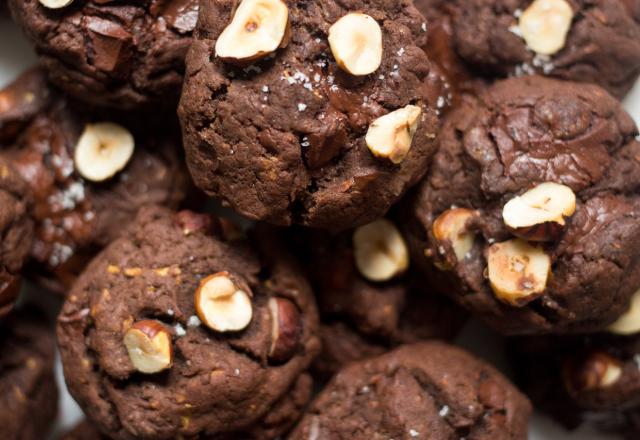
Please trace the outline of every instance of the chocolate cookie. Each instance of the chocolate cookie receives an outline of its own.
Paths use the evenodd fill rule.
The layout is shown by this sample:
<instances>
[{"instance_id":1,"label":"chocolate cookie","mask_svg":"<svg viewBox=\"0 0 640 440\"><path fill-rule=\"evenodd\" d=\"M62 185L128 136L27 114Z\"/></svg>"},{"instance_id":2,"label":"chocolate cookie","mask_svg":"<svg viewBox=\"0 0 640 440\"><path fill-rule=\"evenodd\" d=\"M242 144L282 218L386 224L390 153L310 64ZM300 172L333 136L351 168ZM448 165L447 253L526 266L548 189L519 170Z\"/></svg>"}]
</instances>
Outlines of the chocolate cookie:
<instances>
[{"instance_id":1,"label":"chocolate cookie","mask_svg":"<svg viewBox=\"0 0 640 440\"><path fill-rule=\"evenodd\" d=\"M296 237L299 242L300 260L304 262L318 302L322 320L321 331L323 351L314 364L314 372L326 379L348 363L383 353L398 345L431 338L448 339L455 337L465 320L465 313L446 298L432 293L427 284L416 279L408 270L408 251L406 243L393 223L384 218L368 225L335 235L319 231L308 230Z\"/></svg>"},{"instance_id":2,"label":"chocolate cookie","mask_svg":"<svg viewBox=\"0 0 640 440\"><path fill-rule=\"evenodd\" d=\"M0 155L11 162L27 183L35 203L31 213L35 223L35 235L31 255L38 266L30 273L47 281L47 286L59 291L65 291L71 284L90 256L119 235L124 227L133 220L140 206L157 203L175 207L185 198L190 180L188 174L179 157L179 138L158 128L152 133L149 127L124 125L104 121L105 115L94 115L76 107L46 85L42 72L37 70L26 73L5 91L0 92L0 101L6 103L4 111L0 111L0 127L8 140L20 125L19 134Z\"/></svg>"},{"instance_id":3,"label":"chocolate cookie","mask_svg":"<svg viewBox=\"0 0 640 440\"><path fill-rule=\"evenodd\" d=\"M599 87L531 76L506 80L494 85L477 99L467 99L446 120L439 138L439 149L429 174L405 206L403 222L414 260L439 290L448 294L493 327L507 334L539 332L596 331L614 321L629 305L629 299L640 283L640 197L640 144L635 140L636 126L617 101Z\"/></svg>"},{"instance_id":4,"label":"chocolate cookie","mask_svg":"<svg viewBox=\"0 0 640 440\"><path fill-rule=\"evenodd\" d=\"M282 434L294 423L310 396L312 383L305 371L319 350L317 313L310 289L291 258L282 251L283 246L268 232L260 231L254 241L257 251L227 232L224 225L212 217L185 211L176 213L158 206L141 209L135 225L125 236L115 241L96 257L75 284L58 319L58 339L68 389L90 419L104 434L116 439L196 437L270 439Z\"/></svg>"},{"instance_id":5,"label":"chocolate cookie","mask_svg":"<svg viewBox=\"0 0 640 440\"><path fill-rule=\"evenodd\" d=\"M19 291L19 285L20 271L29 253L33 234L33 223L29 216L30 200L26 183L22 179L13 167L11 163L0 157L0 317L6 315L12 308Z\"/></svg>"},{"instance_id":6,"label":"chocolate cookie","mask_svg":"<svg viewBox=\"0 0 640 440\"><path fill-rule=\"evenodd\" d=\"M34 46L53 83L78 100L101 106L113 107L120 110L137 108L153 104L170 106L178 101L184 70L184 60L197 19L198 5L197 0L155 0L133 1L91 0L87 1L17 0L8 2L14 17Z\"/></svg>"},{"instance_id":7,"label":"chocolate cookie","mask_svg":"<svg viewBox=\"0 0 640 440\"><path fill-rule=\"evenodd\" d=\"M532 409L528 400L494 368L462 350L441 342L432 341L403 346L385 355L348 366L335 376L315 400L299 425L288 439L293 440L314 438L349 439L353 438L442 439L470 438L477 439L526 439L528 419Z\"/></svg>"},{"instance_id":8,"label":"chocolate cookie","mask_svg":"<svg viewBox=\"0 0 640 440\"><path fill-rule=\"evenodd\" d=\"M28 309L13 313L11 317L0 324L0 345L2 349L0 355L0 423L2 427L2 438L9 440L41 440L46 438L57 414L58 393L54 376L54 335L46 322L46 318L36 310Z\"/></svg>"},{"instance_id":9,"label":"chocolate cookie","mask_svg":"<svg viewBox=\"0 0 640 440\"><path fill-rule=\"evenodd\" d=\"M514 338L509 342L509 352L513 365L516 381L533 401L537 408L551 415L559 422L568 428L575 428L583 422L595 423L600 429L638 434L640 427L637 422L640 407L640 290L634 294L631 308L604 331L594 334L570 336L533 336Z\"/></svg>"},{"instance_id":10,"label":"chocolate cookie","mask_svg":"<svg viewBox=\"0 0 640 440\"><path fill-rule=\"evenodd\" d=\"M634 83L640 72L640 20L638 0L461 0L456 2L457 10L454 22L455 45L458 53L465 61L490 74L504 75L543 74L569 80L589 82L598 84L617 97L623 97Z\"/></svg>"},{"instance_id":11,"label":"chocolate cookie","mask_svg":"<svg viewBox=\"0 0 640 440\"><path fill-rule=\"evenodd\" d=\"M259 23L251 22L251 14L258 4L255 0L243 0L235 10L236 2L207 0L201 3L199 20L187 61L187 72L179 112L183 130L188 164L197 186L247 217L282 225L295 223L336 230L367 223L384 214L392 204L423 175L434 150L434 140L438 125L437 108L439 84L425 53L419 48L426 43L424 20L409 0L395 2L351 0L296 1L267 0L265 18Z\"/></svg>"}]
</instances>

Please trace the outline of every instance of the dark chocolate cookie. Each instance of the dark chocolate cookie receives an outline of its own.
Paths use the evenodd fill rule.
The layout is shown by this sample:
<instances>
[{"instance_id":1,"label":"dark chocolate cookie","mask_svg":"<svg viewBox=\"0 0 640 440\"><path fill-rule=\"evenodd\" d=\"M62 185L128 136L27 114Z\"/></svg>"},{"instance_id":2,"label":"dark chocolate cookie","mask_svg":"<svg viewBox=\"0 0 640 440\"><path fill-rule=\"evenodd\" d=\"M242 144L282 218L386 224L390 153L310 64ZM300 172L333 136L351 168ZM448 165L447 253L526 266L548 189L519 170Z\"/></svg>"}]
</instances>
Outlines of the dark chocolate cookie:
<instances>
[{"instance_id":1,"label":"dark chocolate cookie","mask_svg":"<svg viewBox=\"0 0 640 440\"><path fill-rule=\"evenodd\" d=\"M322 321L321 332L324 350L314 363L314 372L326 379L348 363L381 354L398 345L431 338L448 339L455 337L465 321L465 313L448 299L430 291L429 284L417 279L400 260L394 260L394 255L387 250L399 247L409 256L406 244L392 222L383 219L362 227L335 235L319 231L306 231L297 236L300 259L304 263L317 299ZM395 265L396 269L382 274L386 267ZM370 269L375 260L380 266ZM379 264L383 260L388 260L384 266Z\"/></svg>"},{"instance_id":2,"label":"dark chocolate cookie","mask_svg":"<svg viewBox=\"0 0 640 440\"><path fill-rule=\"evenodd\" d=\"M10 161L26 182L34 199L34 206L30 213L35 221L35 234L31 254L37 266L30 274L51 281L46 286L62 291L66 290L92 254L118 236L135 217L137 210L145 204L163 204L175 207L185 198L190 182L187 170L182 164L179 153L180 145L179 137L165 133L159 128L152 134L149 127L126 127L112 123L104 123L104 115L94 115L76 107L53 90L48 88L41 71L35 70L26 73L5 91L0 92L0 102L8 103L0 114L0 132L4 133L9 146L0 152L0 156ZM80 157L80 149L87 152Z\"/></svg>"},{"instance_id":3,"label":"dark chocolate cookie","mask_svg":"<svg viewBox=\"0 0 640 440\"><path fill-rule=\"evenodd\" d=\"M385 355L348 366L335 376L315 400L299 425L290 436L289 440L316 439L372 439L383 438L406 439L429 439L433 440L469 438L478 439L526 439L528 420L531 410L528 400L494 368L462 350L444 343L434 341L403 346Z\"/></svg>"},{"instance_id":4,"label":"dark chocolate cookie","mask_svg":"<svg viewBox=\"0 0 640 440\"><path fill-rule=\"evenodd\" d=\"M194 0L148 0L136 1L90 0L86 1L34 0L17 0L9 2L14 18L34 44L37 52L53 83L78 100L119 109L132 109L155 104L170 106L178 101L184 71L184 59L191 40L191 34L197 20L198 2ZM62 7L51 8L55 4Z\"/></svg>"},{"instance_id":5,"label":"dark chocolate cookie","mask_svg":"<svg viewBox=\"0 0 640 440\"><path fill-rule=\"evenodd\" d=\"M29 253L33 235L33 222L29 216L30 198L27 186L10 162L0 157L0 318L8 313L12 308L19 290L20 271Z\"/></svg>"},{"instance_id":6,"label":"dark chocolate cookie","mask_svg":"<svg viewBox=\"0 0 640 440\"><path fill-rule=\"evenodd\" d=\"M14 313L0 325L0 423L2 427L2 438L9 440L41 440L46 438L57 414L58 394L53 370L55 357L54 352L55 341L53 333L47 324L45 316L35 310L25 309Z\"/></svg>"},{"instance_id":7,"label":"dark chocolate cookie","mask_svg":"<svg viewBox=\"0 0 640 440\"><path fill-rule=\"evenodd\" d=\"M613 321L628 308L631 295L640 284L640 196L640 144L635 140L636 126L617 101L599 87L532 76L505 80L491 87L477 99L467 99L447 118L439 138L439 149L429 174L405 206L403 222L414 260L438 289L446 293L496 329L508 334L539 332L597 331Z\"/></svg>"},{"instance_id":8,"label":"dark chocolate cookie","mask_svg":"<svg viewBox=\"0 0 640 440\"><path fill-rule=\"evenodd\" d=\"M116 439L193 437L270 439L282 434L295 422L311 394L311 380L305 371L319 350L317 313L310 289L291 258L282 252L283 246L270 232L261 230L253 241L258 251L225 230L224 225L212 217L185 211L178 213L159 207L141 209L135 225L125 236L115 241L96 257L74 286L58 319L58 339L68 388L89 418L103 433Z\"/></svg>"},{"instance_id":9,"label":"dark chocolate cookie","mask_svg":"<svg viewBox=\"0 0 640 440\"><path fill-rule=\"evenodd\" d=\"M425 53L419 48L427 42L424 20L409 0L393 2L352 0L294 1L269 0L264 8L273 9L260 24L243 22L256 4L255 0L246 0L234 11L237 2L207 0L202 2L193 44L187 58L187 72L179 112L182 124L189 168L197 185L247 217L284 225L295 223L336 230L364 224L384 214L392 204L423 175L434 150L434 140L438 124L437 109L439 85ZM272 27L279 39L272 48L259 46ZM228 43L234 31L248 35L235 35L240 44ZM361 44L352 43L351 38L360 38Z\"/></svg>"},{"instance_id":10,"label":"dark chocolate cookie","mask_svg":"<svg viewBox=\"0 0 640 440\"><path fill-rule=\"evenodd\" d=\"M512 360L516 382L532 400L538 409L550 415L567 428L575 428L585 421L605 430L623 432L632 438L631 434L639 432L638 416L640 411L640 324L638 313L640 304L636 304L634 333L621 332L614 326L606 331L595 334L575 336L533 336L514 338L509 344L509 353Z\"/></svg>"},{"instance_id":11,"label":"dark chocolate cookie","mask_svg":"<svg viewBox=\"0 0 640 440\"><path fill-rule=\"evenodd\" d=\"M455 46L459 55L469 63L491 74L505 75L542 74L570 80L597 83L619 98L624 96L634 83L640 72L640 30L639 1L633 0L458 0L454 23Z\"/></svg>"}]
</instances>

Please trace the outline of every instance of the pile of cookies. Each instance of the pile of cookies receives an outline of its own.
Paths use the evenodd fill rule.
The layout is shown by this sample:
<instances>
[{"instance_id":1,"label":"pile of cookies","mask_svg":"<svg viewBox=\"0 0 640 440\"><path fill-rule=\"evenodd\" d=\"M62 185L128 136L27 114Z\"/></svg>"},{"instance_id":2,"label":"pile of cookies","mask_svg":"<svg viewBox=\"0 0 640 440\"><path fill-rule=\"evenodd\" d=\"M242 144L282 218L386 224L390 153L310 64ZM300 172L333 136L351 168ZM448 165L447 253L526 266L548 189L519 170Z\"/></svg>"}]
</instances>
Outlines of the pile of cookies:
<instances>
[{"instance_id":1,"label":"pile of cookies","mask_svg":"<svg viewBox=\"0 0 640 440\"><path fill-rule=\"evenodd\" d=\"M65 439L525 439L532 408L550 414L571 429L585 422L632 439L640 436L640 145L637 126L620 102L640 74L640 0L7 0L11 15L36 49L40 63L0 91L0 411L4 439L46 439L56 418L58 393L53 372L57 344L68 390L87 416ZM471 316L507 337L506 351L513 368L513 384L494 367L451 343ZM34 303L50 303L62 302L54 332Z\"/></svg>"}]
</instances>

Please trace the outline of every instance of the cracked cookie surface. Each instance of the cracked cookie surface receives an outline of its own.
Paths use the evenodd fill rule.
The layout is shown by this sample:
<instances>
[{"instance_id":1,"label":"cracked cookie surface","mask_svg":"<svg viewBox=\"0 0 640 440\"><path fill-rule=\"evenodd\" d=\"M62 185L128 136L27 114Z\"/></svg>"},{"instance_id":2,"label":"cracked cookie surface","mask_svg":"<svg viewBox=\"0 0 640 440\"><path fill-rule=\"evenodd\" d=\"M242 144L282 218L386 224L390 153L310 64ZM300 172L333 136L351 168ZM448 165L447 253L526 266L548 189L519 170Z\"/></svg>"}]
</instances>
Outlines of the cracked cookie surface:
<instances>
[{"instance_id":1,"label":"cracked cookie surface","mask_svg":"<svg viewBox=\"0 0 640 440\"><path fill-rule=\"evenodd\" d=\"M403 346L382 356L352 364L337 374L311 405L301 422L290 436L290 440L331 438L336 439L368 438L373 439L456 439L463 438L486 439L526 439L528 419L531 412L531 406L527 399L495 369L462 350L444 343L434 341Z\"/></svg>"},{"instance_id":2,"label":"cracked cookie surface","mask_svg":"<svg viewBox=\"0 0 640 440\"><path fill-rule=\"evenodd\" d=\"M288 45L261 61L245 67L234 67L215 56L214 48L217 38L231 19L234 2L208 0L201 3L199 22L187 61L187 72L179 113L183 129L188 164L197 186L247 217L284 225L295 223L336 230L366 223L381 215L411 186L422 176L434 151L434 139L438 124L437 107L440 90L426 54L420 48L426 41L423 18L409 1L288 1L291 36ZM341 70L335 62L327 40L328 28L346 13L358 10L373 17L383 30L383 61L379 69L367 76L353 76ZM376 157L366 148L365 135L370 124L379 117L411 104L421 107L422 114L408 154L399 166Z\"/></svg>"},{"instance_id":3,"label":"cracked cookie surface","mask_svg":"<svg viewBox=\"0 0 640 440\"><path fill-rule=\"evenodd\" d=\"M198 1L192 0L104 1L100 0L76 1L63 8L54 10L48 9L37 0L17 0L8 2L14 18L35 46L42 64L46 69L52 82L76 99L97 105L126 109L133 109L145 106L175 104L178 100L184 72L184 59L191 41L191 35L197 19Z\"/></svg>"},{"instance_id":4,"label":"cracked cookie surface","mask_svg":"<svg viewBox=\"0 0 640 440\"><path fill-rule=\"evenodd\" d=\"M68 297L58 321L58 339L69 390L93 422L106 434L117 439L194 437L272 439L286 431L297 418L310 396L312 384L306 370L319 349L317 311L308 285L272 234L260 230L253 249L235 234L227 234L221 222L208 216L188 212L178 214L163 208L154 207L141 210L135 227L100 253L80 278ZM201 321L193 299L201 280L224 271L229 273L251 293L252 320L244 329L233 332L214 331ZM142 374L136 370L123 341L126 330L141 320L155 320L169 332L174 354L172 365L160 374ZM301 321L298 343L288 359L275 362L270 358L274 321L270 305L272 298L286 299L297 308Z\"/></svg>"},{"instance_id":5,"label":"cracked cookie surface","mask_svg":"<svg viewBox=\"0 0 640 440\"><path fill-rule=\"evenodd\" d=\"M87 111L66 99L47 84L42 69L33 69L24 73L12 84L0 92L5 104L0 110L0 141L6 144L0 154L26 182L27 191L33 199L33 206L29 213L35 223L33 244L29 251L35 265L30 273L55 291L63 292L69 287L90 256L121 234L122 230L133 220L139 208L147 204L163 204L174 208L185 199L190 183L188 172L180 160L180 144L178 136L158 130L152 134L148 127L126 120L125 125L131 128L134 136L135 150L127 166L110 179L102 182L92 182L81 176L74 161L74 151L86 124L110 120L112 115Z\"/></svg>"},{"instance_id":6,"label":"cracked cookie surface","mask_svg":"<svg viewBox=\"0 0 640 440\"><path fill-rule=\"evenodd\" d=\"M492 326L505 333L561 332L598 330L612 322L629 307L629 299L640 283L638 242L640 238L640 198L636 195L640 184L640 144L634 139L638 131L631 118L614 98L597 86L566 82L534 76L501 81L475 99L469 98L446 119L439 140L439 149L429 173L405 207L403 221L414 261L433 281L435 286ZM508 201L544 181L567 185L576 194L576 208L557 240L536 245L550 257L550 273L544 292L516 305L500 301L490 286L487 271L487 251L495 244L515 238L503 220L503 208ZM454 208L466 208L478 213L464 225L473 237L472 244L459 261L451 242L435 238L433 225L438 217Z\"/></svg>"}]
</instances>

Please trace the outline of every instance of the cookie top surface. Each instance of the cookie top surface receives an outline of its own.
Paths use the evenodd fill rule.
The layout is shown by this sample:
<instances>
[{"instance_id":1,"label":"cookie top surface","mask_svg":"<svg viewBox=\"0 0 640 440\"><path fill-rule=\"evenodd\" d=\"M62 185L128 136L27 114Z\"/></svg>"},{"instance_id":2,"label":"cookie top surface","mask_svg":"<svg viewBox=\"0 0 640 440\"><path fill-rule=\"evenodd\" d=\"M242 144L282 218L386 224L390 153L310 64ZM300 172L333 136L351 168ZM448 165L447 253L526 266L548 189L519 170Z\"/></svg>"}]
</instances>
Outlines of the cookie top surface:
<instances>
[{"instance_id":1,"label":"cookie top surface","mask_svg":"<svg viewBox=\"0 0 640 440\"><path fill-rule=\"evenodd\" d=\"M347 2L273 1L288 8L288 27L280 45L286 45L253 64L239 67L216 56L219 37L234 17L234 1L208 1L202 2L198 27L187 61L187 74L179 112L182 124L189 167L197 185L247 217L284 225L295 223L331 229L342 229L367 222L382 215L424 172L433 151L433 140L437 127L436 105L439 97L427 56L420 48L426 41L423 18L409 1L392 2L351 0ZM329 29L340 19L354 10L365 14L380 28L382 45L381 65L371 74L356 76L339 67L328 42ZM365 138L372 123L382 116L408 106L419 113L412 139L400 142L409 152L396 164L383 157L376 157L368 148Z\"/></svg>"},{"instance_id":2,"label":"cookie top surface","mask_svg":"<svg viewBox=\"0 0 640 440\"><path fill-rule=\"evenodd\" d=\"M23 309L14 313L0 324L0 346L2 350L0 354L0 422L3 428L3 437L10 439L38 440L47 437L57 414L58 393L53 372L55 356L54 350L55 342L54 334L48 326L44 315L33 309Z\"/></svg>"},{"instance_id":3,"label":"cookie top surface","mask_svg":"<svg viewBox=\"0 0 640 440\"><path fill-rule=\"evenodd\" d=\"M633 85L640 72L640 24L637 0L505 0L468 0L457 2L457 10L454 22L454 35L457 52L465 61L490 74L525 74L538 73L570 80L597 83L618 97L622 97Z\"/></svg>"},{"instance_id":4,"label":"cookie top surface","mask_svg":"<svg viewBox=\"0 0 640 440\"><path fill-rule=\"evenodd\" d=\"M35 46L51 80L62 89L79 100L93 104L121 109L131 109L156 104L177 103L184 70L184 59L191 40L191 33L197 20L198 2L194 0L105 1L97 0L69 2L68 6L56 9L46 8L47 0L23 0L9 2L14 18Z\"/></svg>"},{"instance_id":5,"label":"cookie top surface","mask_svg":"<svg viewBox=\"0 0 640 440\"><path fill-rule=\"evenodd\" d=\"M177 437L238 435L250 438L274 437L286 430L310 394L311 382L301 376L319 349L317 334L317 314L310 289L289 258L282 254L282 246L266 233L256 242L260 256L242 241L226 240L218 221L207 216L188 212L174 213L166 209L153 207L141 210L135 227L96 257L79 279L68 297L58 321L58 339L69 390L100 430L113 438L127 439L145 436L161 439ZM129 338L135 329L142 333L164 336L166 343L161 370L146 371L143 363L157 358L138 358ZM232 303L216 302L220 284L209 284L215 274L222 275L236 287Z\"/></svg>"},{"instance_id":6,"label":"cookie top surface","mask_svg":"<svg viewBox=\"0 0 640 440\"><path fill-rule=\"evenodd\" d=\"M290 437L294 440L312 438L385 438L448 439L461 437L482 439L497 438L526 439L528 419L531 411L529 401L495 369L460 349L436 341L404 346L382 356L352 364L336 375L311 405L307 413Z\"/></svg>"},{"instance_id":7,"label":"cookie top surface","mask_svg":"<svg viewBox=\"0 0 640 440\"><path fill-rule=\"evenodd\" d=\"M440 148L429 174L408 204L407 235L416 263L434 279L434 285L496 328L506 333L586 331L599 329L611 322L628 307L631 295L640 283L637 275L640 203L637 192L640 181L640 145L634 138L637 132L633 121L616 100L599 87L535 77L508 79L493 86L477 99L468 99L447 118L440 136ZM546 200L558 201L564 213L555 221L538 220L525 205L508 212L505 206L543 192ZM509 263L513 253L526 257L522 265ZM525 270L518 285L518 270ZM513 211L523 223L516 223Z\"/></svg>"},{"instance_id":8,"label":"cookie top surface","mask_svg":"<svg viewBox=\"0 0 640 440\"><path fill-rule=\"evenodd\" d=\"M6 105L0 112L0 132L4 134L6 146L0 153L5 160L9 161L25 181L35 203L30 213L35 221L34 243L30 254L46 271L57 272L54 276L67 287L89 255L118 236L124 227L133 220L139 207L153 202L175 207L183 200L190 181L186 170L179 160L179 139L169 133L151 133L152 129L126 120L118 131L130 132L133 139L133 150L125 163L116 163L117 158L107 155L94 154L88 161L89 169L99 163L105 164L98 169L113 169L112 176L105 179L86 173L87 165L78 164L77 152L82 139L90 139L84 148L92 149L101 142L113 149L117 148L121 141L109 143L102 127L112 130L111 115L88 112L68 101L45 83L43 71L35 69L27 72L0 93Z\"/></svg>"}]
</instances>

